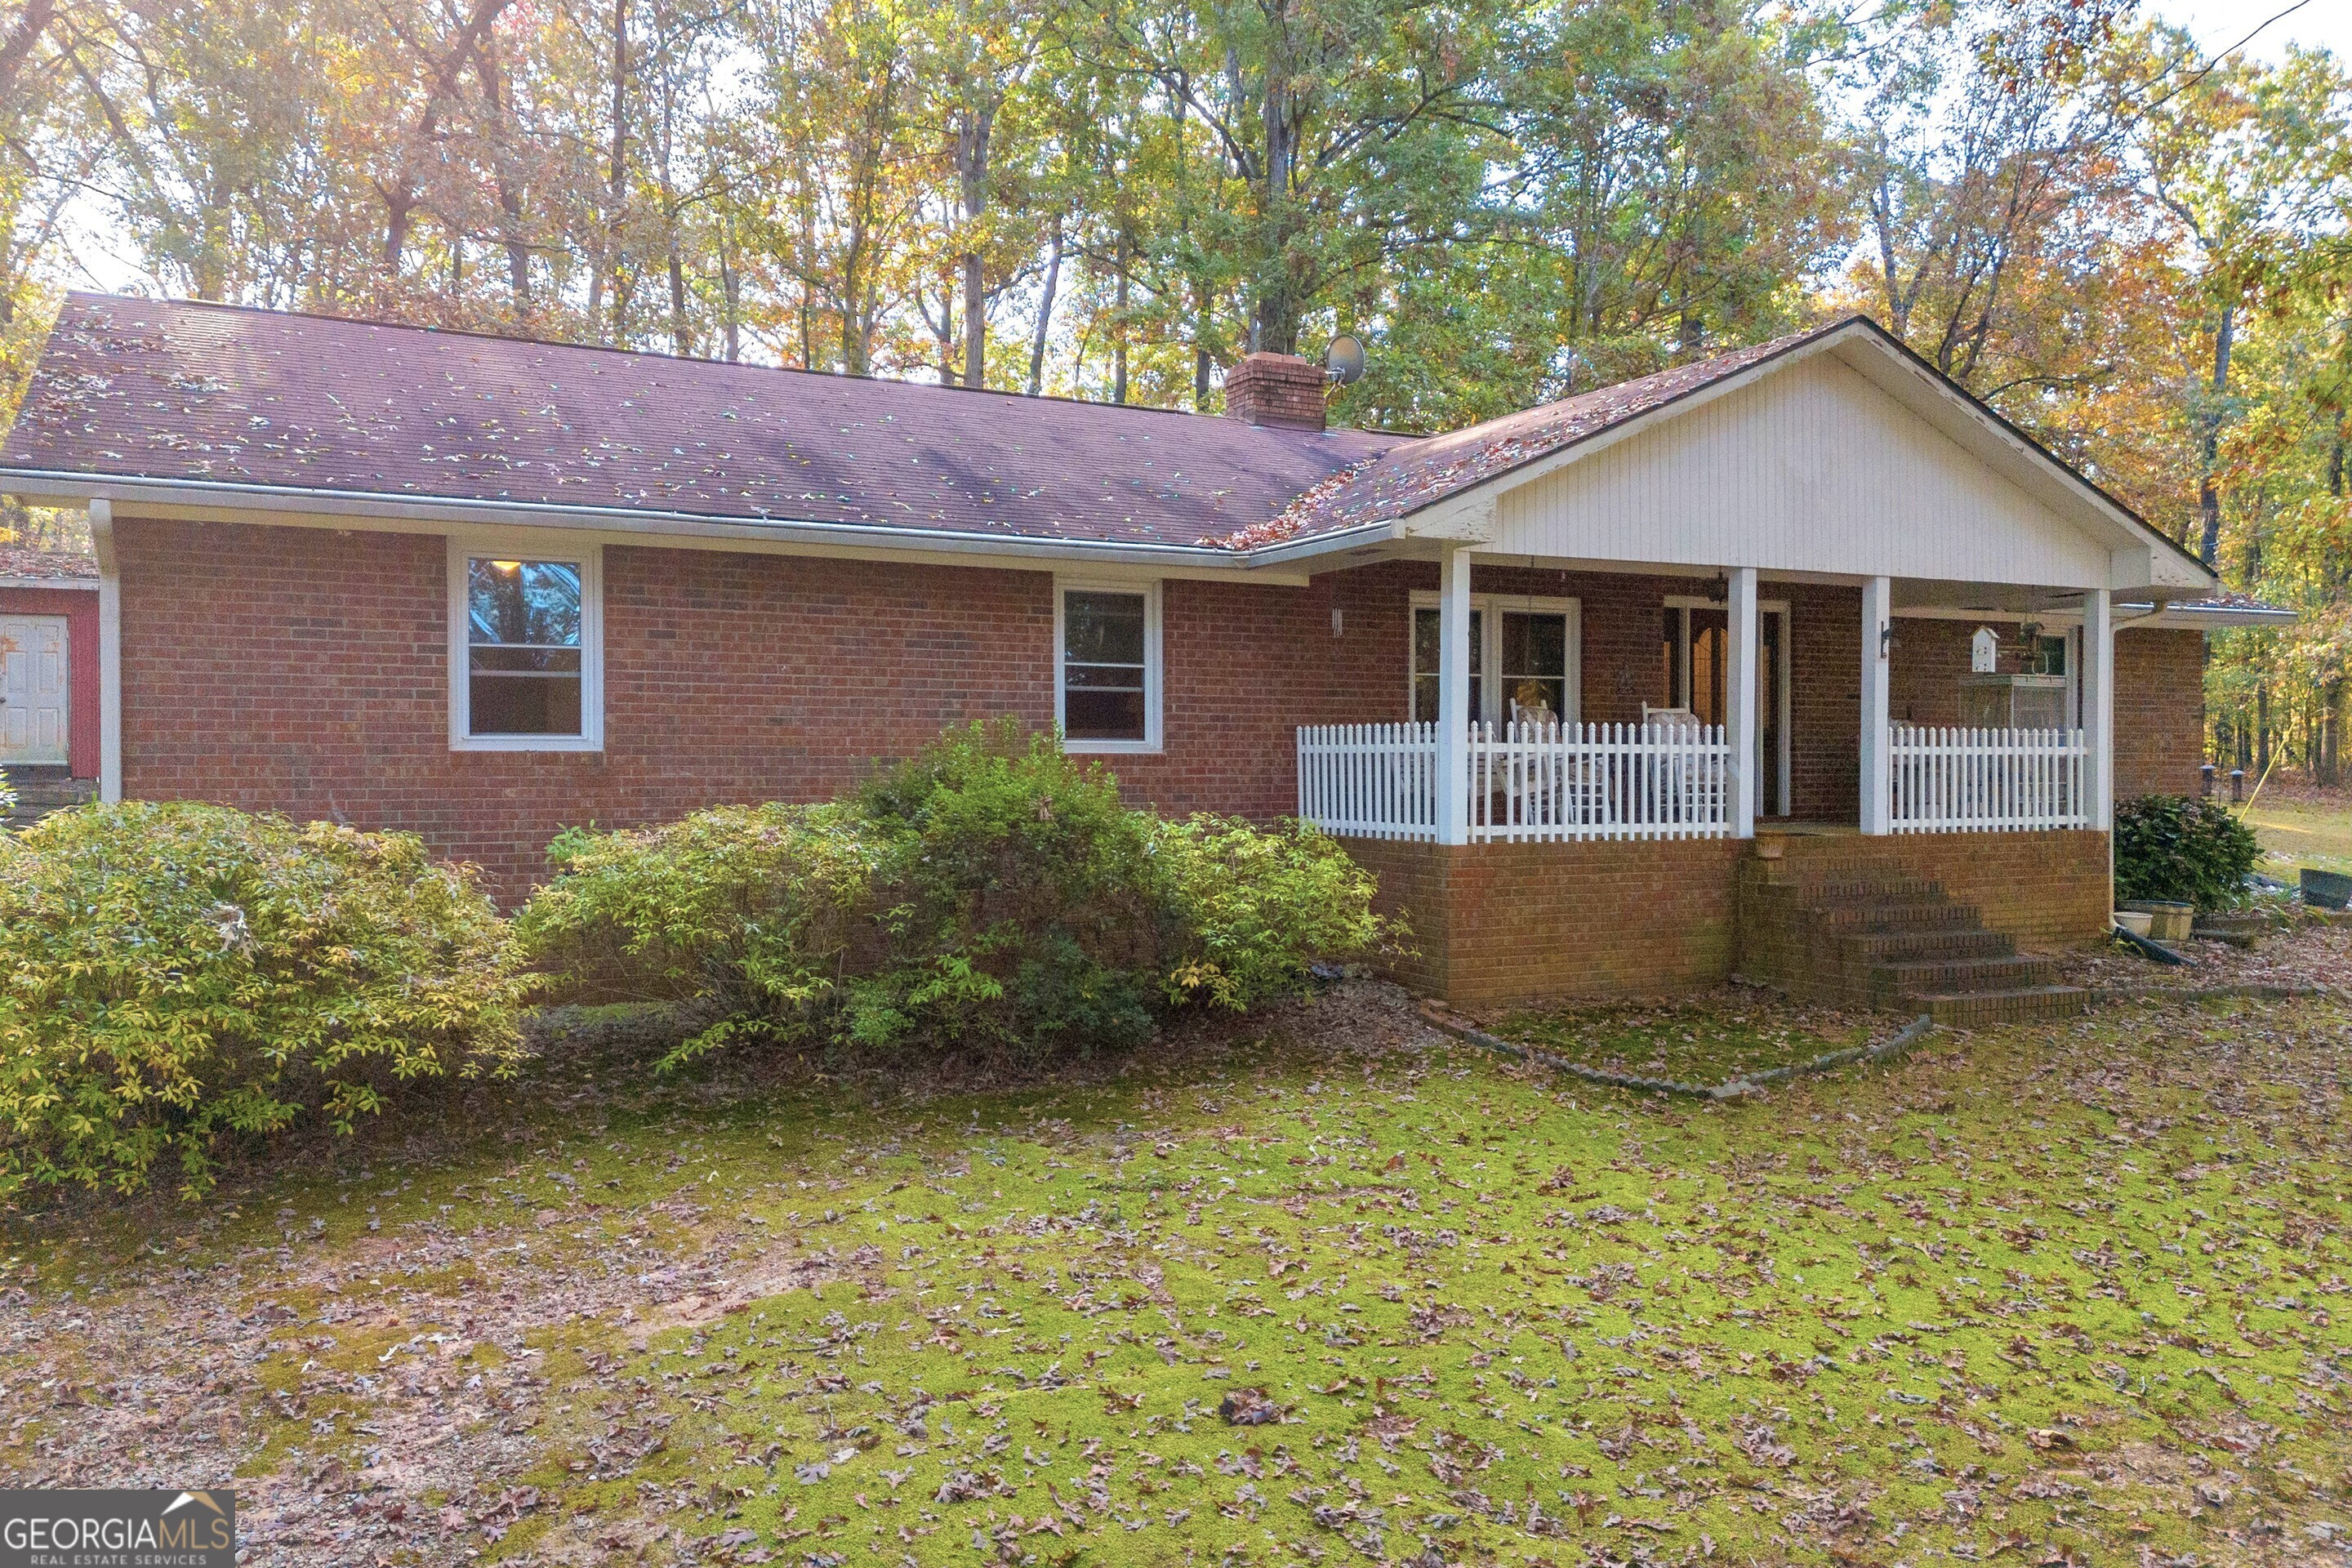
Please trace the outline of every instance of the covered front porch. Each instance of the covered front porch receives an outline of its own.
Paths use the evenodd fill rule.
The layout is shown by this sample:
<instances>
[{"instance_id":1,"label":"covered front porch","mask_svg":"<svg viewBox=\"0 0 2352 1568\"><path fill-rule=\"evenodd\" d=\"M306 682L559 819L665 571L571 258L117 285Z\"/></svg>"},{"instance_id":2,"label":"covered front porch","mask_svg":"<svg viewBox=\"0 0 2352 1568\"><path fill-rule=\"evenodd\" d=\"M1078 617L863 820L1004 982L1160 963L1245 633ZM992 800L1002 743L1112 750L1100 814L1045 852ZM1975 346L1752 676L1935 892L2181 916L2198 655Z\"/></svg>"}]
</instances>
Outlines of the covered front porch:
<instances>
[{"instance_id":1,"label":"covered front porch","mask_svg":"<svg viewBox=\"0 0 2352 1568\"><path fill-rule=\"evenodd\" d=\"M1728 566L1703 578L1671 564L1494 563L1464 548L1438 558L1433 589L1409 589L1396 697L1359 721L1300 726L1296 732L1298 816L1339 836L1456 845L1601 839L1754 838L1759 825L1849 829L1864 835L2107 829L2114 794L2115 608L2109 589L1769 574L1755 566Z\"/></svg>"}]
</instances>

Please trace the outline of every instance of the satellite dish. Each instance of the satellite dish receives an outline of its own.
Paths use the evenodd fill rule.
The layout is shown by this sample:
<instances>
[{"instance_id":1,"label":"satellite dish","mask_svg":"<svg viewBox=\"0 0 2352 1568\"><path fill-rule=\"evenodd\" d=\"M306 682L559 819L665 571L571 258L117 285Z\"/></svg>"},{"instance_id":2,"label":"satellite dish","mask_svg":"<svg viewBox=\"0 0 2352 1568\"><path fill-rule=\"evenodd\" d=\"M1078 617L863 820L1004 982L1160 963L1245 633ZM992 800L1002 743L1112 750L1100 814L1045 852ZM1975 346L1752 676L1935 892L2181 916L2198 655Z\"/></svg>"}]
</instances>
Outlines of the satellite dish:
<instances>
[{"instance_id":1,"label":"satellite dish","mask_svg":"<svg viewBox=\"0 0 2352 1568\"><path fill-rule=\"evenodd\" d=\"M1362 376L1366 364L1365 350L1360 341L1351 334L1342 334L1333 339L1327 352L1326 367L1328 379L1340 385L1352 384Z\"/></svg>"}]
</instances>

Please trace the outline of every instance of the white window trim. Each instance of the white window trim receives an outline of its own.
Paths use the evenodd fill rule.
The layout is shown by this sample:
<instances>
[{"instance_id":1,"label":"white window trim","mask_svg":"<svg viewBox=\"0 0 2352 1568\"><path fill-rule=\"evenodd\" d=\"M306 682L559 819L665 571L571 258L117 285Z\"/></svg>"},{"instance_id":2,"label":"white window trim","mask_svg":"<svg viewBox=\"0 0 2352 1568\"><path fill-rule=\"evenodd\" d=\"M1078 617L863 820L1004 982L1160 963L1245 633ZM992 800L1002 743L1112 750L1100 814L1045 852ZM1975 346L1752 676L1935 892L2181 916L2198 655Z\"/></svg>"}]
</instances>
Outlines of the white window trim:
<instances>
[{"instance_id":1,"label":"white window trim","mask_svg":"<svg viewBox=\"0 0 2352 1568\"><path fill-rule=\"evenodd\" d=\"M1564 726L1580 722L1581 679L1580 600L1574 597L1543 597L1502 594L1473 594L1470 604L1472 611L1481 612L1481 669L1499 672L1502 613L1562 614L1568 622L1565 679L1567 711L1559 717ZM1416 589L1411 593L1407 628L1405 712L1412 714L1414 681L1412 629L1414 611L1443 608L1438 593ZM1505 723L1499 679L1482 681L1481 707L1486 710L1472 718L1492 724Z\"/></svg>"},{"instance_id":2,"label":"white window trim","mask_svg":"<svg viewBox=\"0 0 2352 1568\"><path fill-rule=\"evenodd\" d=\"M1159 754L1164 750L1162 717L1163 668L1161 627L1161 583L1156 579L1145 580L1055 575L1054 585L1054 637L1055 723L1064 736L1063 748L1067 754ZM1067 738L1066 718L1066 598L1071 590L1142 595L1145 606L1145 739L1139 741Z\"/></svg>"},{"instance_id":3,"label":"white window trim","mask_svg":"<svg viewBox=\"0 0 2352 1568\"><path fill-rule=\"evenodd\" d=\"M602 544L576 542L559 533L541 532L524 536L478 533L452 534L447 541L448 695L449 742L452 752L598 752L604 749L604 661L602 608ZM582 573L582 734L577 736L474 736L469 731L469 648L466 566L469 560L485 558L577 563Z\"/></svg>"}]
</instances>

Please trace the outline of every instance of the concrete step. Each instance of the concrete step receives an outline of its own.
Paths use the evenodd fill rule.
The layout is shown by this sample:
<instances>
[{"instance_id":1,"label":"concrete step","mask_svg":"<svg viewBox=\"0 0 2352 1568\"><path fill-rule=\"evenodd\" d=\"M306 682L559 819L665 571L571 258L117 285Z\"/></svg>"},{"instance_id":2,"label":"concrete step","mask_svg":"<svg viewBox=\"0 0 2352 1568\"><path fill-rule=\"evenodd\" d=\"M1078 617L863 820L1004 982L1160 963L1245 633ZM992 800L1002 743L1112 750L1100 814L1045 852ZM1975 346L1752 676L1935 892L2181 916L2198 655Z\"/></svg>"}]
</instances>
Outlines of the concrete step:
<instances>
[{"instance_id":1,"label":"concrete step","mask_svg":"<svg viewBox=\"0 0 2352 1568\"><path fill-rule=\"evenodd\" d=\"M1870 971L1873 992L1889 996L1907 994L1950 994L2011 992L2050 985L2057 970L2052 960L2011 955L1997 957L1945 957L1880 963Z\"/></svg>"},{"instance_id":2,"label":"concrete step","mask_svg":"<svg viewBox=\"0 0 2352 1568\"><path fill-rule=\"evenodd\" d=\"M1901 1010L1931 1015L1939 1024L1966 1027L2076 1016L2092 1010L2092 992L2079 986L2041 985L2007 990L1947 994L1913 994L1901 998Z\"/></svg>"},{"instance_id":3,"label":"concrete step","mask_svg":"<svg viewBox=\"0 0 2352 1568\"><path fill-rule=\"evenodd\" d=\"M2014 942L2009 936L1978 928L1950 928L1929 926L1892 930L1842 932L1836 938L1840 953L1850 961L1864 964L1953 958L2004 958L2014 954Z\"/></svg>"}]
</instances>

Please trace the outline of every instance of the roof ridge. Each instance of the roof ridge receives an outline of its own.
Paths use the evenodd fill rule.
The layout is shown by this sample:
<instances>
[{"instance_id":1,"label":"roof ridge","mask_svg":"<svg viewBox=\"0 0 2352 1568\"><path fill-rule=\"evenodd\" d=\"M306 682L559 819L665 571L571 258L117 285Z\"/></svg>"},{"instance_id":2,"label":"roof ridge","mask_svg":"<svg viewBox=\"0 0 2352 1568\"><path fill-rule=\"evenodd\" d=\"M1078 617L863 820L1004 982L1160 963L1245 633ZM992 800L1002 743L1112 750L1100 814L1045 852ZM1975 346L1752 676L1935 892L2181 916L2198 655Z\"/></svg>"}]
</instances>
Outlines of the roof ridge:
<instances>
[{"instance_id":1,"label":"roof ridge","mask_svg":"<svg viewBox=\"0 0 2352 1568\"><path fill-rule=\"evenodd\" d=\"M447 338L459 338L507 344L597 353L630 359L803 376L827 381L979 395L1020 402L1211 419L1223 417L1202 411L1133 403L1114 403L1055 394L1018 392L992 387L971 388L950 382L929 383L871 374L858 374L673 353L599 342L406 321L381 320L320 310L285 309L232 301L217 301L171 296L152 297L75 289L67 298L97 304L121 303L227 312L275 320L295 319ZM1410 434L1366 426L1337 426L1369 434Z\"/></svg>"}]
</instances>

